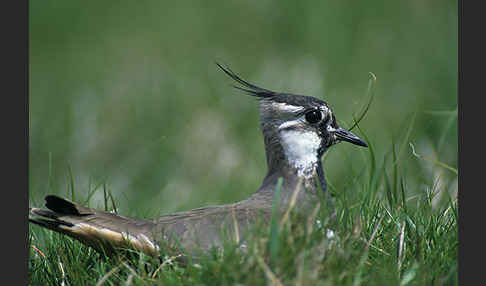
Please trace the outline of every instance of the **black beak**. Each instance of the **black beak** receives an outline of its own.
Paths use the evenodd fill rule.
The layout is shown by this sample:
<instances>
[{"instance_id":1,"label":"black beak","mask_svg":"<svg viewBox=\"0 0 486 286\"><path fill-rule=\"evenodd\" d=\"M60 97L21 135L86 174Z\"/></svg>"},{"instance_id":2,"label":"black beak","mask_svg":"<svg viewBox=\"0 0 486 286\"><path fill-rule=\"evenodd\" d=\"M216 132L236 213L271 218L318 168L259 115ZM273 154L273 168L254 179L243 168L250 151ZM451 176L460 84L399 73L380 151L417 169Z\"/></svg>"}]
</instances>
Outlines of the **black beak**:
<instances>
[{"instance_id":1,"label":"black beak","mask_svg":"<svg viewBox=\"0 0 486 286\"><path fill-rule=\"evenodd\" d=\"M346 141L359 146L368 147L367 143L362 139L351 132L343 128L339 127L338 127L336 131L334 133L336 137L336 140L342 141Z\"/></svg>"}]
</instances>

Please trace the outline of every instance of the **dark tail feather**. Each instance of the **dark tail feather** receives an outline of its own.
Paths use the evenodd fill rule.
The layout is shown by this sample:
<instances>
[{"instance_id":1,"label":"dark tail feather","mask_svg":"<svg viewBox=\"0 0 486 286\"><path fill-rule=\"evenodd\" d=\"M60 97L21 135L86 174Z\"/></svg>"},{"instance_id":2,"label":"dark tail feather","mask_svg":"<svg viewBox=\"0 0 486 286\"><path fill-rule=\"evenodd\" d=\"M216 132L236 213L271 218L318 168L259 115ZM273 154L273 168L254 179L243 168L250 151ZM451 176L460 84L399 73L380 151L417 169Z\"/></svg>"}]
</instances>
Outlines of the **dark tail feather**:
<instances>
[{"instance_id":1,"label":"dark tail feather","mask_svg":"<svg viewBox=\"0 0 486 286\"><path fill-rule=\"evenodd\" d=\"M46 204L45 204L47 208L54 212L65 215L85 215L92 214L92 212L90 212L88 208L85 208L65 199L53 195L49 195L45 197Z\"/></svg>"},{"instance_id":2,"label":"dark tail feather","mask_svg":"<svg viewBox=\"0 0 486 286\"><path fill-rule=\"evenodd\" d=\"M29 222L33 223L40 226L74 238L86 245L92 247L96 250L110 255L114 253L116 248L131 247L154 256L158 248L153 241L150 234L154 224L150 221L146 220L130 218L81 206L60 197L50 195L45 197L47 210L36 208L30 208Z\"/></svg>"}]
</instances>

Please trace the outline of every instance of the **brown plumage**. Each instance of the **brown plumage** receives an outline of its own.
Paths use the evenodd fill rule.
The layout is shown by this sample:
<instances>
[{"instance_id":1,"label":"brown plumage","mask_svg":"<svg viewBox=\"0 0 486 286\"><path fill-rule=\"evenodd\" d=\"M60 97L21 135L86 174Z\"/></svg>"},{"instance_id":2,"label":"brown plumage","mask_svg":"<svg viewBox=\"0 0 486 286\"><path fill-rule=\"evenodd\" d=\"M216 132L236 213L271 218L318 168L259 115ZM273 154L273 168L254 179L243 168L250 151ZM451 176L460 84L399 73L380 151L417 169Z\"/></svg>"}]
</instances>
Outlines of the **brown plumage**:
<instances>
[{"instance_id":1,"label":"brown plumage","mask_svg":"<svg viewBox=\"0 0 486 286\"><path fill-rule=\"evenodd\" d=\"M29 217L30 222L74 238L86 245L92 247L98 251L111 255L119 248L131 247L150 255L155 256L159 251L159 245L163 244L173 250L188 251L206 250L213 246L220 246L224 239L240 240L239 236L245 232L251 224L259 219L265 221L269 219L271 206L261 203L254 203L249 201L219 206L210 206L171 214L155 219L139 219L121 216L115 214L81 206L70 201L56 196L50 195L45 197L47 210L36 208L31 208L30 213L35 216Z\"/></svg>"},{"instance_id":2,"label":"brown plumage","mask_svg":"<svg viewBox=\"0 0 486 286\"><path fill-rule=\"evenodd\" d=\"M205 251L214 246L221 246L225 239L234 240L244 246L246 232L259 222L268 223L270 219L276 191L279 191L276 216L280 217L291 205L298 215L307 216L314 208L320 197L325 197L326 185L321 157L328 148L338 142L345 141L362 146L367 146L364 141L350 132L338 126L335 117L327 103L314 97L276 92L261 88L247 82L228 69L218 65L225 73L246 88L239 88L260 99L260 118L267 159L268 171L259 189L247 199L231 204L216 206L210 206L172 214L153 219L136 219L81 206L75 203L56 196L50 195L45 198L47 210L31 207L29 221L35 224L72 237L97 250L109 254L115 253L117 248L128 246L153 256L157 255L162 248L193 254L200 250ZM282 183L277 187L280 178Z\"/></svg>"}]
</instances>

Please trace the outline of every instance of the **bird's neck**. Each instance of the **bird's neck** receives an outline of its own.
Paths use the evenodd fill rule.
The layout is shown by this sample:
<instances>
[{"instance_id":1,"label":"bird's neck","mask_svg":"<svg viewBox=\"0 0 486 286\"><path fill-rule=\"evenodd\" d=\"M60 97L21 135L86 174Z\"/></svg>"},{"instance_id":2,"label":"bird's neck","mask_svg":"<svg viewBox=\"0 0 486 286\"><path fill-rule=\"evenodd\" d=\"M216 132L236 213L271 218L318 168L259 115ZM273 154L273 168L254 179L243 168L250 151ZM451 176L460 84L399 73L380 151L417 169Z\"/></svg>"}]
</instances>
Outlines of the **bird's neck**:
<instances>
[{"instance_id":1,"label":"bird's neck","mask_svg":"<svg viewBox=\"0 0 486 286\"><path fill-rule=\"evenodd\" d=\"M295 143L293 150L290 144L282 144L282 140L277 141L267 137L265 141L268 171L260 188L252 197L273 202L278 186L279 179L282 179L279 193L280 201L280 205L284 206L294 199L298 205L302 206L319 202L320 195L324 195L326 190L326 183L322 166L321 157L316 150L305 150L306 146L299 146L299 142L290 142L294 139L289 139L288 143ZM310 140L313 138L306 138Z\"/></svg>"},{"instance_id":2,"label":"bird's neck","mask_svg":"<svg viewBox=\"0 0 486 286\"><path fill-rule=\"evenodd\" d=\"M322 173L322 168L321 159L324 152L321 147L321 138L314 132L298 130L283 130L279 131L272 128L265 129L263 125L265 147L268 169L267 177L271 177L274 174L278 174L285 179L292 181L302 181L306 185L311 186L315 186L316 175Z\"/></svg>"}]
</instances>

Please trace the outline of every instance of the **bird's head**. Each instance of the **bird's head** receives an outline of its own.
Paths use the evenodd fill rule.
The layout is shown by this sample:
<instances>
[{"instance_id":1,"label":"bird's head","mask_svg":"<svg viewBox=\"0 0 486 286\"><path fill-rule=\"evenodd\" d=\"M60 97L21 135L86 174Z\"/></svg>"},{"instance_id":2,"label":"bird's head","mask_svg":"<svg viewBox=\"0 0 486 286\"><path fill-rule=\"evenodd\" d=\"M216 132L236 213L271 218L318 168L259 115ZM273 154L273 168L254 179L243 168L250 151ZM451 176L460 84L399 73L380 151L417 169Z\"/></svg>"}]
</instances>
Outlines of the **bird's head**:
<instances>
[{"instance_id":1,"label":"bird's head","mask_svg":"<svg viewBox=\"0 0 486 286\"><path fill-rule=\"evenodd\" d=\"M260 118L267 156L267 162L270 168L282 165L282 161L303 174L312 175L318 161L329 147L339 142L344 141L357 145L367 147L366 142L351 132L339 126L335 116L329 105L324 101L315 97L293 94L274 92L254 85L242 79L228 68L217 65L228 75L244 87L233 86L260 99Z\"/></svg>"}]
</instances>

